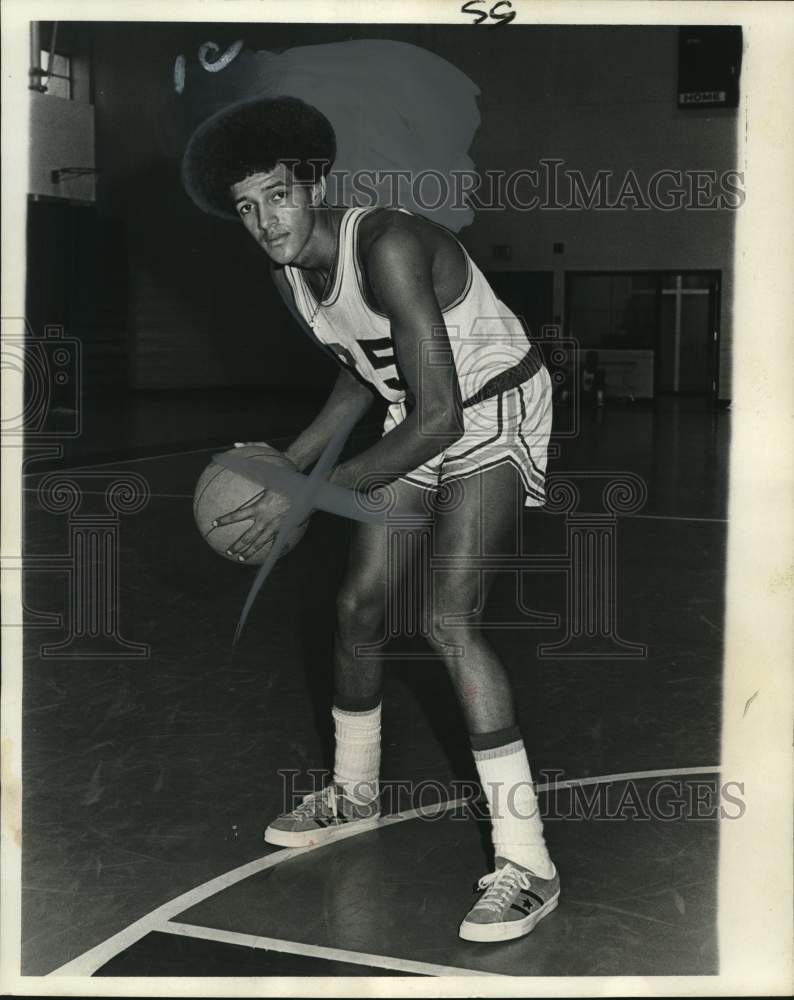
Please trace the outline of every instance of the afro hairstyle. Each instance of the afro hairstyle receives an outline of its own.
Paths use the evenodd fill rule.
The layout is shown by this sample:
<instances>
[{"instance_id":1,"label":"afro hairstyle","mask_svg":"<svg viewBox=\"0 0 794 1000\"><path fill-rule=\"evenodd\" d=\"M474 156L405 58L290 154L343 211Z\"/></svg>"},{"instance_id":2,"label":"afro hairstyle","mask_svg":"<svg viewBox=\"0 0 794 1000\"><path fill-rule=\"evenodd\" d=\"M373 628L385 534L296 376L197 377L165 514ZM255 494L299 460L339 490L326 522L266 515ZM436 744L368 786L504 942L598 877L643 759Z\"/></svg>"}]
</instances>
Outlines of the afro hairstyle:
<instances>
[{"instance_id":1,"label":"afro hairstyle","mask_svg":"<svg viewBox=\"0 0 794 1000\"><path fill-rule=\"evenodd\" d=\"M327 118L314 107L297 98L283 96L235 104L213 115L198 127L189 140L182 161L182 182L191 199L204 211L228 219L237 219L230 191L232 185L255 173L268 172L281 162L288 164L296 181L313 185L328 173L336 157L336 142L334 130Z\"/></svg>"}]
</instances>

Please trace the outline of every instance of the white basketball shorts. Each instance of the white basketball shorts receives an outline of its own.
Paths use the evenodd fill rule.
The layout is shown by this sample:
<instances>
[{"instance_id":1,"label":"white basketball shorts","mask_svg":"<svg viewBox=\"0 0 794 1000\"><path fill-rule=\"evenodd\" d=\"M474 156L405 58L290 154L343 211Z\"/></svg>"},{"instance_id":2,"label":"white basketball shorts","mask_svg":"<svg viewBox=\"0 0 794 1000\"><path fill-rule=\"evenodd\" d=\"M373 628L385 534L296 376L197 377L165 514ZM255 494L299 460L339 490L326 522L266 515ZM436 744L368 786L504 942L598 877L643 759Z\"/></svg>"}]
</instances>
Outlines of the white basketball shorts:
<instances>
[{"instance_id":1,"label":"white basketball shorts","mask_svg":"<svg viewBox=\"0 0 794 1000\"><path fill-rule=\"evenodd\" d=\"M443 483L473 476L505 463L510 463L517 469L525 490L525 507L541 507L545 502L545 476L548 447L552 424L552 390L551 379L545 366L541 366L531 377L482 401L463 407L464 434L457 441L432 459L403 476L402 480L426 489L436 489ZM404 420L407 413L405 403L394 403L388 409L383 432L387 433Z\"/></svg>"}]
</instances>

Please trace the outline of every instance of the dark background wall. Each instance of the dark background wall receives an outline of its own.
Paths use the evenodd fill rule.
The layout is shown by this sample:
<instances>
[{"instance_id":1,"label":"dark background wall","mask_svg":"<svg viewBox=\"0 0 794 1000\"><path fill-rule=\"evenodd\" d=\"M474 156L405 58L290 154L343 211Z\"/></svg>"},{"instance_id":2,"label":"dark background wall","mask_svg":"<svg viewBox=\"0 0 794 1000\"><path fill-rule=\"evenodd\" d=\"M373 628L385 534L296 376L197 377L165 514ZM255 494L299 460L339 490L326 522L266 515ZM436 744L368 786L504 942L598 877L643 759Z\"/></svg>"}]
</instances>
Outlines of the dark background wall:
<instances>
[{"instance_id":1,"label":"dark background wall","mask_svg":"<svg viewBox=\"0 0 794 1000\"><path fill-rule=\"evenodd\" d=\"M249 385L289 388L322 386L333 376L328 363L292 324L269 282L266 258L238 226L201 215L180 188L179 159L190 128L184 98L173 92L173 62L180 52L193 59L200 44L211 39L222 47L241 37L249 48L276 51L295 46L360 38L390 38L423 46L454 63L480 87L482 123L470 152L479 170L534 168L542 157L558 157L590 177L599 169L634 170L643 178L662 168L727 170L735 166L736 111L680 111L676 105L677 29L665 27L600 27L512 26L499 30L444 26L133 24L70 24L67 34L91 52L98 176L96 209L94 221L77 227L90 231L81 269L93 272L101 309L76 316L84 334L104 345L95 364L98 382L139 387L189 387ZM514 211L480 212L461 238L484 269L553 271L554 289L551 320L563 317L565 270L712 268L723 272L719 395L729 397L734 211ZM510 245L510 261L497 260L495 245ZM554 243L564 243L564 254L553 253Z\"/></svg>"},{"instance_id":2,"label":"dark background wall","mask_svg":"<svg viewBox=\"0 0 794 1000\"><path fill-rule=\"evenodd\" d=\"M331 382L334 368L296 328L274 290L268 274L268 260L239 226L202 215L184 193L179 178L179 162L191 125L184 101L172 86L174 59L181 52L193 60L200 44L211 39L223 48L241 36L249 48L280 50L298 45L370 37L394 38L421 44L425 30L412 27L257 25L137 25L109 24L94 27L94 49L97 156L103 166L101 212L125 219L128 231L130 266L129 303L129 375L132 386L262 385L279 388L316 387Z\"/></svg>"}]
</instances>

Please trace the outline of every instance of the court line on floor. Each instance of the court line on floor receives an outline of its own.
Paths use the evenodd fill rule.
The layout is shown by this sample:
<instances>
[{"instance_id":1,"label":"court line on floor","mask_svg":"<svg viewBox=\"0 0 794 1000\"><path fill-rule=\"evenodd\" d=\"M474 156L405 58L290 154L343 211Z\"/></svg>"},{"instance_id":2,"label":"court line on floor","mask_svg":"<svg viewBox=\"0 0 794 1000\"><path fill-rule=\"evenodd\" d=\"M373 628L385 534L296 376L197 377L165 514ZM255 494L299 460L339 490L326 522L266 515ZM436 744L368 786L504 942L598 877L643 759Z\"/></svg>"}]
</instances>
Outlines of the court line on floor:
<instances>
[{"instance_id":1,"label":"court line on floor","mask_svg":"<svg viewBox=\"0 0 794 1000\"><path fill-rule=\"evenodd\" d=\"M707 523L716 523L725 524L729 523L728 518L718 518L674 515L616 514L620 520L647 519ZM193 500L193 494L177 494L148 492L147 499L164 499ZM38 493L39 486L24 486L21 492L30 493ZM81 494L86 496L95 495L104 495L104 491L81 490ZM81 469L56 470L57 473L82 471L93 467L86 466ZM43 476L49 473L38 473Z\"/></svg>"},{"instance_id":2,"label":"court line on floor","mask_svg":"<svg viewBox=\"0 0 794 1000\"><path fill-rule=\"evenodd\" d=\"M616 773L614 774L550 782L536 785L536 792L542 792L567 788L634 780L643 780L660 777L700 775L721 773L721 765L689 767L674 769L663 769Z\"/></svg>"},{"instance_id":3,"label":"court line on floor","mask_svg":"<svg viewBox=\"0 0 794 1000\"><path fill-rule=\"evenodd\" d=\"M76 958L49 973L52 976L90 976L114 957L173 917L245 879L293 858L331 845L318 845L313 847L291 848L276 851L218 876L186 892L163 904L117 933ZM408 811L395 816L389 816L340 832L332 843L354 836L417 818L436 815L465 805L466 799L456 799L450 801Z\"/></svg>"},{"instance_id":4,"label":"court line on floor","mask_svg":"<svg viewBox=\"0 0 794 1000\"><path fill-rule=\"evenodd\" d=\"M230 442L226 441L221 444L212 446L152 455L141 456L84 464L62 468L58 468L46 471L34 470L24 473L22 478L47 475L51 472L60 473L76 472L116 465L122 465L195 454L202 452L215 451L228 446Z\"/></svg>"},{"instance_id":5,"label":"court line on floor","mask_svg":"<svg viewBox=\"0 0 794 1000\"><path fill-rule=\"evenodd\" d=\"M193 493L187 494L157 493L148 491L145 495L147 501L151 499L168 499L187 500L191 501L195 498ZM86 490L80 489L80 496L105 496L106 492L102 490ZM21 492L26 493L38 494L40 487L36 486L24 486ZM144 496L144 494L140 493L135 496Z\"/></svg>"},{"instance_id":6,"label":"court line on floor","mask_svg":"<svg viewBox=\"0 0 794 1000\"><path fill-rule=\"evenodd\" d=\"M705 523L720 523L725 524L729 523L727 518L719 518L671 515L617 514L620 520L643 519L666 520ZM193 500L193 494L179 494L147 492L147 499L166 499ZM90 496L90 495L103 496L105 491L81 490L81 495ZM27 493L37 493L39 488L35 486L25 486L21 491ZM62 470L65 472L82 470ZM48 473L39 473L43 476Z\"/></svg>"},{"instance_id":7,"label":"court line on floor","mask_svg":"<svg viewBox=\"0 0 794 1000\"><path fill-rule=\"evenodd\" d=\"M729 518L721 518L692 516L670 515L644 514L618 514L617 516L622 519L648 519L702 522L725 523L729 523Z\"/></svg>"},{"instance_id":8,"label":"court line on floor","mask_svg":"<svg viewBox=\"0 0 794 1000\"><path fill-rule=\"evenodd\" d=\"M728 524L729 520L725 518L718 518L691 516L665 515L617 514L617 517L622 520L641 519L646 519L706 523ZM146 499L166 499L193 500L193 494L178 494L149 492ZM39 486L23 486L22 493L38 493ZM95 491L81 490L81 495L104 495L103 491ZM94 467L83 467L83 469L55 470L59 473L75 472ZM48 473L37 473L42 476Z\"/></svg>"},{"instance_id":9,"label":"court line on floor","mask_svg":"<svg viewBox=\"0 0 794 1000\"><path fill-rule=\"evenodd\" d=\"M34 470L22 474L22 478L47 475L49 472L64 473L82 471L116 465L123 465L196 454L203 452L215 452L232 447L234 443L227 440L219 444L190 449L152 455L136 456L92 463L88 463L45 471ZM270 443L288 442L294 439L292 435L279 435L270 439ZM350 440L354 441L357 437L369 433L370 428L365 428L352 432Z\"/></svg>"},{"instance_id":10,"label":"court line on floor","mask_svg":"<svg viewBox=\"0 0 794 1000\"><path fill-rule=\"evenodd\" d=\"M397 974L413 973L431 976L483 976L503 978L502 974L483 972L466 968L439 965L361 952L258 936L172 921L168 921L155 930L165 933L263 950L391 970Z\"/></svg>"},{"instance_id":11,"label":"court line on floor","mask_svg":"<svg viewBox=\"0 0 794 1000\"><path fill-rule=\"evenodd\" d=\"M228 441L217 445L173 452L86 464L64 468L58 468L50 471L56 473L63 473L76 472L116 465L122 465L195 454L203 452L215 452L229 445ZM622 519L648 519L722 523L729 523L729 519L721 518L675 515L636 514L626 513L617 515ZM154 497L184 499L183 495L175 494L150 494ZM32 471L23 474L22 479L34 476L44 476L49 472ZM287 439L283 435L270 439L273 444Z\"/></svg>"},{"instance_id":12,"label":"court line on floor","mask_svg":"<svg viewBox=\"0 0 794 1000\"><path fill-rule=\"evenodd\" d=\"M49 973L50 976L90 976L114 957L179 914L233 885L262 871L298 856L331 845L319 845L315 847L293 848L279 850L215 877L163 904L104 941ZM555 789L628 780L640 780L649 778L721 773L721 765L625 772L545 783L537 786L538 793ZM392 816L383 817L366 826L342 832L332 843L371 831L414 819L447 812L466 804L468 799L460 798L427 807L422 807Z\"/></svg>"}]
</instances>

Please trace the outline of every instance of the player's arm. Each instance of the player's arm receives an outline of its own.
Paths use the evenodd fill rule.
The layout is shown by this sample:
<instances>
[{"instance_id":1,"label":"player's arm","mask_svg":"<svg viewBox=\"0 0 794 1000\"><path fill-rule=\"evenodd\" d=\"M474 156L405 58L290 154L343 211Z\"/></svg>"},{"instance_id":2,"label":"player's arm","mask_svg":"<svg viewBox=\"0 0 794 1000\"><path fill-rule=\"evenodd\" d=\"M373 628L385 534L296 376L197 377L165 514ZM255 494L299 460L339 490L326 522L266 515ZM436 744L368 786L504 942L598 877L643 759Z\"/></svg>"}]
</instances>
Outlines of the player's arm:
<instances>
[{"instance_id":1,"label":"player's arm","mask_svg":"<svg viewBox=\"0 0 794 1000\"><path fill-rule=\"evenodd\" d=\"M332 389L323 407L309 426L305 428L285 451L286 456L291 459L300 470L304 470L318 459L340 424L346 424L349 418L360 419L370 407L374 398L372 392L362 384L347 370L343 368L340 372Z\"/></svg>"},{"instance_id":2,"label":"player's arm","mask_svg":"<svg viewBox=\"0 0 794 1000\"><path fill-rule=\"evenodd\" d=\"M347 423L349 418L360 419L370 407L374 399L372 391L347 370L342 368L325 404L310 425L294 440L285 453L302 471L317 460L340 423ZM315 341L314 337L295 306L291 289L282 271L273 268L272 275L274 283L285 304L303 330Z\"/></svg>"},{"instance_id":3,"label":"player's arm","mask_svg":"<svg viewBox=\"0 0 794 1000\"><path fill-rule=\"evenodd\" d=\"M445 324L433 287L431 254L420 239L408 230L394 228L377 237L369 248L364 263L370 284L382 311L390 321L397 366L413 404L407 418L370 448L339 465L332 475L332 483L354 489L364 475L375 474L381 483L394 480L438 454L462 435L461 399Z\"/></svg>"},{"instance_id":4,"label":"player's arm","mask_svg":"<svg viewBox=\"0 0 794 1000\"><path fill-rule=\"evenodd\" d=\"M342 369L324 406L309 426L294 440L285 453L302 471L318 459L340 425L347 425L361 418L371 405L374 397L371 390L346 369ZM220 526L254 518L253 522L230 547L229 552L244 561L255 554L275 532L280 521L290 508L291 499L269 488L251 507L247 505L218 518L215 523ZM291 290L283 274L273 270L274 282L286 305L300 326L315 340L295 306Z\"/></svg>"}]
</instances>

